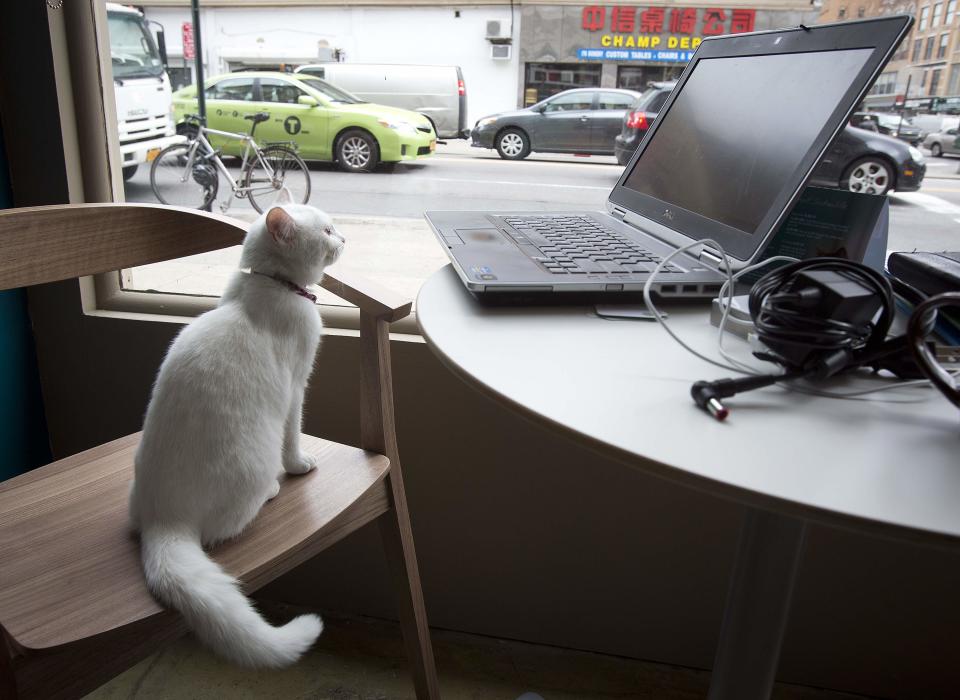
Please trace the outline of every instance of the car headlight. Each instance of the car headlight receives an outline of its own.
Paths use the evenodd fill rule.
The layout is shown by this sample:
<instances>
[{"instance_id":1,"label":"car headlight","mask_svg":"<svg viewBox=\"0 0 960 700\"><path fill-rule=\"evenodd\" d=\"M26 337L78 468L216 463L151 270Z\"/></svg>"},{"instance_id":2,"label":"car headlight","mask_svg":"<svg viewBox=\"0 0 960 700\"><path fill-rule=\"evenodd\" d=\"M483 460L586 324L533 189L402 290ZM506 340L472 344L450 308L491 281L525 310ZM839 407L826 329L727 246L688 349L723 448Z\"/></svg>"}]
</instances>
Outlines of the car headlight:
<instances>
[{"instance_id":1,"label":"car headlight","mask_svg":"<svg viewBox=\"0 0 960 700\"><path fill-rule=\"evenodd\" d=\"M497 121L497 117L488 117L481 119L477 122L476 127L478 128L482 128L489 125L493 124Z\"/></svg>"},{"instance_id":2,"label":"car headlight","mask_svg":"<svg viewBox=\"0 0 960 700\"><path fill-rule=\"evenodd\" d=\"M405 131L411 133L416 133L417 130L415 126L407 122L399 121L393 121L382 119L377 121L381 125L394 130L401 131Z\"/></svg>"},{"instance_id":3,"label":"car headlight","mask_svg":"<svg viewBox=\"0 0 960 700\"><path fill-rule=\"evenodd\" d=\"M924 154L920 150L913 146L909 146L908 148L910 156L916 162L921 164L924 160Z\"/></svg>"}]
</instances>

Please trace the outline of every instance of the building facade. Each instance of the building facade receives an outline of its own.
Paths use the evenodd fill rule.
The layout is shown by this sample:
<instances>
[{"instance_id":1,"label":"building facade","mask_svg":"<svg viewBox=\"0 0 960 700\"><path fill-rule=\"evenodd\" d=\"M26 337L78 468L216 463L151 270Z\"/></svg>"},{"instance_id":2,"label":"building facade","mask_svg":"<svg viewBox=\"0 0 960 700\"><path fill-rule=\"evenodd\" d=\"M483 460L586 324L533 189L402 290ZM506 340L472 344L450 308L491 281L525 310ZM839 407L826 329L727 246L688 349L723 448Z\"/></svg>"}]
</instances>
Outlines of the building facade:
<instances>
[{"instance_id":1,"label":"building facade","mask_svg":"<svg viewBox=\"0 0 960 700\"><path fill-rule=\"evenodd\" d=\"M688 3L680 7L671 3L615 4L490 2L467 5L428 1L403 4L382 0L375 4L254 0L202 0L199 27L206 76L246 69L291 70L294 66L328 60L355 62L460 65L466 85L469 126L485 115L531 104L567 88L591 86L620 87L642 90L648 82L677 77L703 38L719 34L775 28L815 22L819 13L805 0L728 1L724 4ZM188 0L156 0L142 7L147 18L163 26L175 86L193 82L193 61L190 57L192 25Z\"/></svg>"},{"instance_id":2,"label":"building facade","mask_svg":"<svg viewBox=\"0 0 960 700\"><path fill-rule=\"evenodd\" d=\"M905 105L918 111L960 114L960 14L958 10L958 0L826 0L821 10L820 23L895 14L911 14L915 16L915 23L910 33L878 79L864 103L870 109L883 109Z\"/></svg>"}]
</instances>

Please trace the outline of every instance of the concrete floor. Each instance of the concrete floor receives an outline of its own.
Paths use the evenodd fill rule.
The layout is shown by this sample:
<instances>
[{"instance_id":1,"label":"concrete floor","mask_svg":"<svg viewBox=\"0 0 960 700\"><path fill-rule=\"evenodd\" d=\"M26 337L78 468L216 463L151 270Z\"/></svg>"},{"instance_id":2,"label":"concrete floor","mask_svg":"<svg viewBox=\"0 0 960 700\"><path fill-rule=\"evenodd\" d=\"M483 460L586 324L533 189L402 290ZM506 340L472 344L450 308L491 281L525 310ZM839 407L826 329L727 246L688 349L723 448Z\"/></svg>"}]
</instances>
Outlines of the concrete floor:
<instances>
[{"instance_id":1,"label":"concrete floor","mask_svg":"<svg viewBox=\"0 0 960 700\"><path fill-rule=\"evenodd\" d=\"M414 700L413 686L407 671L399 628L395 623L365 618L324 615L326 629L315 647L296 665L283 671L249 671L235 668L214 657L189 637L150 657L91 694L85 700L148 700L171 699L212 700L260 698L328 700ZM522 700L695 700L705 698L710 675L704 671L444 631L434 631L433 637L442 694L444 700L516 700L526 692ZM773 696L777 700L856 700L859 696L778 684ZM260 605L279 620L289 619L295 612L273 605Z\"/></svg>"}]
</instances>

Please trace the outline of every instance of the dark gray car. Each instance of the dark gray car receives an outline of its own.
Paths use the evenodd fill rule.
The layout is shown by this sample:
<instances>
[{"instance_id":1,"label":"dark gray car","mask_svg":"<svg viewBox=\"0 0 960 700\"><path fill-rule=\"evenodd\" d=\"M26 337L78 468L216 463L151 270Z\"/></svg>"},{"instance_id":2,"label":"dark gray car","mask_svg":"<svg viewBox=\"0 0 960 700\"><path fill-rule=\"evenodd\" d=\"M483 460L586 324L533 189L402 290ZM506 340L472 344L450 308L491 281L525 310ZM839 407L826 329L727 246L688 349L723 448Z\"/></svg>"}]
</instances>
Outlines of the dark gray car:
<instances>
[{"instance_id":1,"label":"dark gray car","mask_svg":"<svg viewBox=\"0 0 960 700\"><path fill-rule=\"evenodd\" d=\"M583 88L564 91L527 108L496 114L480 119L471 133L472 146L484 148L495 148L503 159L519 160L528 156L531 151L601 155L614 155L614 138L620 132L623 116L640 94L635 91L609 88Z\"/></svg>"}]
</instances>

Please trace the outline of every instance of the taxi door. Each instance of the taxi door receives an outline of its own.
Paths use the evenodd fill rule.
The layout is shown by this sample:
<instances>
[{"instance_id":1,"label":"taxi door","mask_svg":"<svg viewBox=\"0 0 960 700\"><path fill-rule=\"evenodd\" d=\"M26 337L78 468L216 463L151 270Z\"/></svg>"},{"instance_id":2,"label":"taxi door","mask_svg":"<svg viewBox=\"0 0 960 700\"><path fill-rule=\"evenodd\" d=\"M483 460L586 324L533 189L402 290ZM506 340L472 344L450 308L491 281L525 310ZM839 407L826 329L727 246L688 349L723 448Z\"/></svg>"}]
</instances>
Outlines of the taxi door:
<instances>
[{"instance_id":1,"label":"taxi door","mask_svg":"<svg viewBox=\"0 0 960 700\"><path fill-rule=\"evenodd\" d=\"M258 126L255 136L257 141L262 145L266 142L291 142L296 143L299 155L305 159L322 159L329 160L331 156L329 149L325 148L326 140L327 107L320 105L305 105L299 103L299 97L304 96L312 97L295 84L282 78L259 77L260 97L257 107L259 111L270 113L270 119Z\"/></svg>"},{"instance_id":2,"label":"taxi door","mask_svg":"<svg viewBox=\"0 0 960 700\"><path fill-rule=\"evenodd\" d=\"M243 134L249 133L251 122L244 119L244 115L255 113L254 94L254 77L228 77L208 86L205 93L206 103L207 126L212 129ZM242 141L209 133L208 138L214 148L222 148L225 154L239 156L242 152Z\"/></svg>"}]
</instances>

